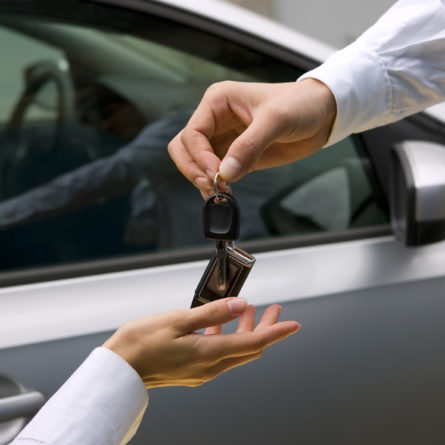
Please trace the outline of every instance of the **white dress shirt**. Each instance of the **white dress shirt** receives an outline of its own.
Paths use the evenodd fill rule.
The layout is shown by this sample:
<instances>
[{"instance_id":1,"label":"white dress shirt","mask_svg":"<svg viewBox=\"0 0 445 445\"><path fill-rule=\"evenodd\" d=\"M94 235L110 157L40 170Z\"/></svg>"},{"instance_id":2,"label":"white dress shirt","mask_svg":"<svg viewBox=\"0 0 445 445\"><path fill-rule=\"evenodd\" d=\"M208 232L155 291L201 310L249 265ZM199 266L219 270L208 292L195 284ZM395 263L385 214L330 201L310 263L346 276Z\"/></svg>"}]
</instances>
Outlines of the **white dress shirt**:
<instances>
[{"instance_id":1,"label":"white dress shirt","mask_svg":"<svg viewBox=\"0 0 445 445\"><path fill-rule=\"evenodd\" d=\"M148 394L140 377L134 369L118 355L108 349L101 347L95 349L74 373L44 406L10 445L122 445L127 443L137 430L148 403Z\"/></svg>"},{"instance_id":2,"label":"white dress shirt","mask_svg":"<svg viewBox=\"0 0 445 445\"><path fill-rule=\"evenodd\" d=\"M445 100L445 0L400 0L392 7L370 28L366 31L353 43L333 55L321 66L305 74L299 80L309 77L317 79L326 84L331 90L337 102L337 116L327 146L335 143L349 135L393 122Z\"/></svg>"}]
</instances>

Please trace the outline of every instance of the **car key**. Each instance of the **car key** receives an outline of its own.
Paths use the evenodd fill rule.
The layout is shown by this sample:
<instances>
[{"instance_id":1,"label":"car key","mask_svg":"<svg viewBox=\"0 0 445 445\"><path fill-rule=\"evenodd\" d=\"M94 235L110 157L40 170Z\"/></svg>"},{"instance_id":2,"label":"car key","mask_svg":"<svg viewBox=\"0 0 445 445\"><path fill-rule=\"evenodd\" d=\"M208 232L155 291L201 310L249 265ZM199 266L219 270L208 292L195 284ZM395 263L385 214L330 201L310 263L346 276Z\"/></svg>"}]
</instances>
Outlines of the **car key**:
<instances>
[{"instance_id":1,"label":"car key","mask_svg":"<svg viewBox=\"0 0 445 445\"><path fill-rule=\"evenodd\" d=\"M239 207L237 201L231 196L227 194L219 193L208 198L204 205L203 212L203 220L204 234L207 239L211 239L216 241L216 254L218 261L218 286L221 290L225 290L226 286L226 268L227 244L238 238L239 234Z\"/></svg>"},{"instance_id":2,"label":"car key","mask_svg":"<svg viewBox=\"0 0 445 445\"><path fill-rule=\"evenodd\" d=\"M205 237L216 241L216 252L212 257L197 287L191 307L195 307L217 299L233 296L237 296L255 261L255 258L239 248L234 246L234 241L239 237L240 217L239 205L236 200L230 193L230 187L227 183L225 194L217 190L218 173L215 178L215 193L206 200L203 209L203 224Z\"/></svg>"},{"instance_id":3,"label":"car key","mask_svg":"<svg viewBox=\"0 0 445 445\"><path fill-rule=\"evenodd\" d=\"M226 193L218 192L218 179L219 173L217 173L214 181L215 194L209 197L206 201L203 208L203 225L205 237L216 241L216 254L218 261L218 281L217 285L219 290L226 290L227 284L226 274L227 268L226 260L227 254L227 243L232 242L239 237L240 215L239 206L235 198L229 194L231 187L227 184L226 189Z\"/></svg>"},{"instance_id":4,"label":"car key","mask_svg":"<svg viewBox=\"0 0 445 445\"><path fill-rule=\"evenodd\" d=\"M252 268L256 260L253 256L244 251L238 247L233 247L229 245L227 248L227 256L226 260L227 266L227 274L226 278L227 282L226 290L218 289L217 283L218 279L218 261L215 253L210 260L202 277L195 291L194 297L191 306L192 308L223 298L238 296L240 291Z\"/></svg>"}]
</instances>

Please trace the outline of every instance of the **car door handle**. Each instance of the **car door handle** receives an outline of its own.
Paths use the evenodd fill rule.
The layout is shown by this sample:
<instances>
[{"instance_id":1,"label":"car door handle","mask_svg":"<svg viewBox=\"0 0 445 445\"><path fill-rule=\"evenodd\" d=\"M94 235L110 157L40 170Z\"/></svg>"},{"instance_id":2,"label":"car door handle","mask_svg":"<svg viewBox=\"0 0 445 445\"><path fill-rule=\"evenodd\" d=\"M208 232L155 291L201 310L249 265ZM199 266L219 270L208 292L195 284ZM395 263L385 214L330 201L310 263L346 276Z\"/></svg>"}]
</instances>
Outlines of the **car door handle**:
<instances>
[{"instance_id":1,"label":"car door handle","mask_svg":"<svg viewBox=\"0 0 445 445\"><path fill-rule=\"evenodd\" d=\"M35 391L30 391L21 394L2 398L0 398L0 422L11 420L22 417L28 417L34 414L42 407L46 400L45 396L41 392Z\"/></svg>"}]
</instances>

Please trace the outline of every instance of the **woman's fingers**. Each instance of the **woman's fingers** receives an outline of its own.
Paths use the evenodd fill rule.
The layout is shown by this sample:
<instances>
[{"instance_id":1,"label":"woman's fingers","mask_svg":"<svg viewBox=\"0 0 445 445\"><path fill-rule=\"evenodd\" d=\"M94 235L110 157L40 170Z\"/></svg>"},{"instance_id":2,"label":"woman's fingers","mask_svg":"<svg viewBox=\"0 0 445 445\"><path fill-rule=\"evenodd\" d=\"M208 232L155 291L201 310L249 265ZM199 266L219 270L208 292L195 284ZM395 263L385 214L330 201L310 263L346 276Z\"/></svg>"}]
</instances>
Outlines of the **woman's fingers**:
<instances>
[{"instance_id":1,"label":"woman's fingers","mask_svg":"<svg viewBox=\"0 0 445 445\"><path fill-rule=\"evenodd\" d=\"M249 305L246 310L241 316L238 324L237 333L247 332L253 330L255 325L255 306L251 305Z\"/></svg>"},{"instance_id":2,"label":"woman's fingers","mask_svg":"<svg viewBox=\"0 0 445 445\"><path fill-rule=\"evenodd\" d=\"M207 335L214 335L221 334L222 330L222 325L217 325L215 326L214 326L206 328L204 334Z\"/></svg>"},{"instance_id":3,"label":"woman's fingers","mask_svg":"<svg viewBox=\"0 0 445 445\"><path fill-rule=\"evenodd\" d=\"M297 331L300 327L300 324L294 321L286 321L276 323L259 330L222 335L206 336L202 336L200 344L201 350L201 357L205 357L208 361L219 361L225 358L254 354L259 352L279 340L283 339Z\"/></svg>"},{"instance_id":4,"label":"woman's fingers","mask_svg":"<svg viewBox=\"0 0 445 445\"><path fill-rule=\"evenodd\" d=\"M239 320L237 331L237 333L251 331L254 329L255 321L255 306L249 305L246 310L242 314ZM204 335L214 335L221 334L222 330L222 325L218 325L206 328Z\"/></svg>"},{"instance_id":5,"label":"woman's fingers","mask_svg":"<svg viewBox=\"0 0 445 445\"><path fill-rule=\"evenodd\" d=\"M281 312L282 307L281 306L277 304L273 304L266 309L263 314L260 321L254 330L258 330L271 325L275 324L279 319Z\"/></svg>"},{"instance_id":6,"label":"woman's fingers","mask_svg":"<svg viewBox=\"0 0 445 445\"><path fill-rule=\"evenodd\" d=\"M220 325L228 322L240 316L247 308L247 302L244 298L237 297L215 301L183 312L181 318L178 322L179 333L182 335L201 329Z\"/></svg>"}]
</instances>

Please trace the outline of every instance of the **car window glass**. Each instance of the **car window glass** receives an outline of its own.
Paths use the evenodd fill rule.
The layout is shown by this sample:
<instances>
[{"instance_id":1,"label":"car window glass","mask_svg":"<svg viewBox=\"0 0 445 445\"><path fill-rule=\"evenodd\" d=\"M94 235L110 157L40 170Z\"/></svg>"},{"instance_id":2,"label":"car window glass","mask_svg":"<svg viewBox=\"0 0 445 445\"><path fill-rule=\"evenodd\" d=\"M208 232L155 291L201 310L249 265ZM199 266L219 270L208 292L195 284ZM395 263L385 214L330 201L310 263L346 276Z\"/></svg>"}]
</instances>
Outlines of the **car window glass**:
<instances>
[{"instance_id":1,"label":"car window glass","mask_svg":"<svg viewBox=\"0 0 445 445\"><path fill-rule=\"evenodd\" d=\"M0 123L5 123L10 116L18 98L22 92L23 85L25 81L26 69L41 60L52 60L60 64L64 60L63 53L59 48L49 45L46 43L4 27L0 27L0 47L3 54L8 54L7 63L3 63L0 73ZM30 106L28 119L32 120L36 120L42 117L49 118L48 113L52 113L50 117L54 117L54 106L50 107L42 106L36 102ZM53 84L49 83L45 87L45 92L42 91L42 99L45 95L47 102L54 99L55 89Z\"/></svg>"},{"instance_id":2,"label":"car window glass","mask_svg":"<svg viewBox=\"0 0 445 445\"><path fill-rule=\"evenodd\" d=\"M284 181L282 172L275 182L282 185L277 188L272 196L262 206L262 216L268 228L268 233L285 235L337 231L341 231L356 227L360 227L387 222L386 213L377 203L370 179L372 169L367 160L359 156L352 138L348 138L331 147L320 151L309 157L281 169L286 171L288 176Z\"/></svg>"},{"instance_id":3,"label":"car window glass","mask_svg":"<svg viewBox=\"0 0 445 445\"><path fill-rule=\"evenodd\" d=\"M0 244L3 253L0 259L0 270L9 270L120 257L141 253L155 253L205 245L201 224L202 199L197 189L182 176L168 156L167 143L183 128L206 89L212 83L228 79L242 81L294 81L302 73L300 69L234 43L178 24L146 16L140 25L134 14L123 21L121 15L111 14L107 27L102 14L100 24L72 19L70 23L59 17L13 15L0 12L0 55L15 54L14 59L0 74ZM371 180L372 170L353 139L349 138L298 163L250 174L232 187L242 211L240 240L265 239L276 236L336 231L377 224L387 220L387 215L377 206Z\"/></svg>"}]
</instances>

